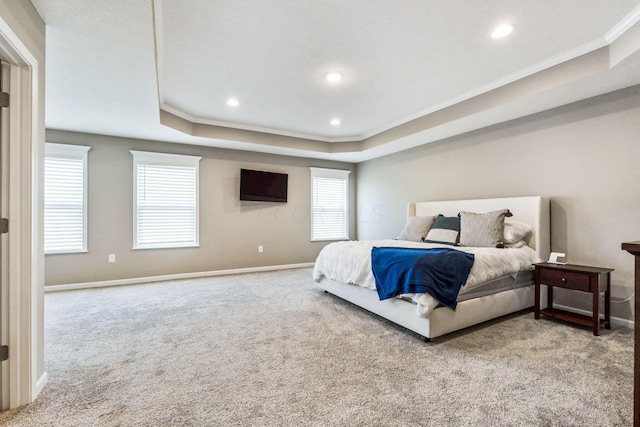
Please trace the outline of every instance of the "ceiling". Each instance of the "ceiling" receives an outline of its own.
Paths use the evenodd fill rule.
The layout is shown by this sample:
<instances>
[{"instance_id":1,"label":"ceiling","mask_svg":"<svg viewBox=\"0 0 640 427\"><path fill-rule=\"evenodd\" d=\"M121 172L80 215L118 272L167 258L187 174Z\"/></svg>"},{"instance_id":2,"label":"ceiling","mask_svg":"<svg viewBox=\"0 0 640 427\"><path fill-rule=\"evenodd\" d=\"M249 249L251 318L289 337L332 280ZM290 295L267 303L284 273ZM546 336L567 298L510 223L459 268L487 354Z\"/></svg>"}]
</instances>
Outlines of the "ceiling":
<instances>
[{"instance_id":1,"label":"ceiling","mask_svg":"<svg viewBox=\"0 0 640 427\"><path fill-rule=\"evenodd\" d=\"M640 83L640 1L634 0L497 1L458 0L454 2L431 0L376 1L368 0L154 0L31 0L47 24L46 128L317 158L359 162ZM494 39L489 34L501 23L512 23L516 29L506 38ZM342 81L331 83L325 78L328 72L340 72ZM234 108L226 104L231 97L240 103ZM329 122L336 117L341 123L336 126Z\"/></svg>"}]
</instances>

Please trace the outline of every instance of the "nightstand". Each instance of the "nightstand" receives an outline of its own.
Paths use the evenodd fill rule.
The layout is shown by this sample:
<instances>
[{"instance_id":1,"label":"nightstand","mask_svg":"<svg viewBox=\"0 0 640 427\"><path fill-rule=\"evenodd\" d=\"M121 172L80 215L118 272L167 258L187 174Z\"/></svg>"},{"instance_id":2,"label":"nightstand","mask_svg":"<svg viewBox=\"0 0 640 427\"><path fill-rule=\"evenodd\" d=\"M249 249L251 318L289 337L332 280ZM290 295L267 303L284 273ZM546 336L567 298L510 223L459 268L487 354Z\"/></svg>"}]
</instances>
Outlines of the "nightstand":
<instances>
[{"instance_id":1,"label":"nightstand","mask_svg":"<svg viewBox=\"0 0 640 427\"><path fill-rule=\"evenodd\" d=\"M540 313L548 317L592 327L593 335L600 336L600 327L603 326L607 329L611 329L610 318L610 273L614 269L566 264L556 264L544 262L535 264L535 298L534 313L535 319L540 319ZM553 287L558 287L566 289L592 293L593 299L591 317L562 310L553 307ZM540 310L540 295L541 285L547 285L548 292L547 297L548 304L546 309ZM604 319L600 319L599 312L599 296L600 292L604 292Z\"/></svg>"}]
</instances>

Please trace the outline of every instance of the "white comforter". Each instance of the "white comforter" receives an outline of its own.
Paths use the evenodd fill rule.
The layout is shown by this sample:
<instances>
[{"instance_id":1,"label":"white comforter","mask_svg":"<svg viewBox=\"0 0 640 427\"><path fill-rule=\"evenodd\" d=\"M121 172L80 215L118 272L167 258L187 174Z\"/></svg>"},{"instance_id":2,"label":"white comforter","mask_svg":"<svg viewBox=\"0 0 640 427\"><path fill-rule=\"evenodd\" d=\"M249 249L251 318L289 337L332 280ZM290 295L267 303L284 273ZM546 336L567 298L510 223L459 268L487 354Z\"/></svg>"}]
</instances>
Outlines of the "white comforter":
<instances>
[{"instance_id":1,"label":"white comforter","mask_svg":"<svg viewBox=\"0 0 640 427\"><path fill-rule=\"evenodd\" d=\"M323 249L316 260L313 275L314 280L318 281L324 276L338 282L353 284L374 290L376 289L375 281L371 267L371 251L373 247L402 247L417 248L452 247L447 245L414 242L391 240L361 241L348 241L331 243ZM461 289L460 293L469 292L479 285L491 280L510 274L514 275L520 271L534 270L532 264L541 261L534 250L528 247L502 249L494 248L457 247L453 248L474 254L475 260L466 283ZM419 315L426 318L437 305L436 300L428 294L408 294L416 302Z\"/></svg>"}]
</instances>

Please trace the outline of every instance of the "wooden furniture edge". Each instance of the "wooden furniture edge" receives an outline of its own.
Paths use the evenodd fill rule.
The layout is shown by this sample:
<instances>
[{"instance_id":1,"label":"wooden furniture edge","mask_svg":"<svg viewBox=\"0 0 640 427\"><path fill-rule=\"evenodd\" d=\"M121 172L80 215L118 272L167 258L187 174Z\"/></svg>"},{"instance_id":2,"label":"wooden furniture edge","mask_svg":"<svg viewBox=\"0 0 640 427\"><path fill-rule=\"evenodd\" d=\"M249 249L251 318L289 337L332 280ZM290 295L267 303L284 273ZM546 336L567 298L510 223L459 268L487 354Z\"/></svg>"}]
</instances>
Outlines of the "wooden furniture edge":
<instances>
[{"instance_id":1,"label":"wooden furniture edge","mask_svg":"<svg viewBox=\"0 0 640 427\"><path fill-rule=\"evenodd\" d=\"M634 414L634 427L640 427L640 341L640 317L638 314L640 310L640 241L622 243L621 248L635 256L635 279L634 328Z\"/></svg>"}]
</instances>

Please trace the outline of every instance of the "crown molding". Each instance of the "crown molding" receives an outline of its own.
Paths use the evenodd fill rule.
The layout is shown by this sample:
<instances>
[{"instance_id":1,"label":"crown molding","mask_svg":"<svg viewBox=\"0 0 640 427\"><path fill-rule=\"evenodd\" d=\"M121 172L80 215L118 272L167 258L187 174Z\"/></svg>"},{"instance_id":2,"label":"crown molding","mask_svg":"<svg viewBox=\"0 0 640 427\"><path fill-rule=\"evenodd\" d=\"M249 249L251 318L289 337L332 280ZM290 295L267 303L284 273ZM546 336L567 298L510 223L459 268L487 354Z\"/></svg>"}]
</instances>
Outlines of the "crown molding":
<instances>
[{"instance_id":1,"label":"crown molding","mask_svg":"<svg viewBox=\"0 0 640 427\"><path fill-rule=\"evenodd\" d=\"M489 93L508 85L535 75L593 52L604 47L610 47L611 43L640 21L640 6L637 7L603 36L532 65L483 85L457 96L446 100L429 108L360 135L350 135L331 137L262 126L231 122L194 116L178 108L168 104L162 90L163 39L162 34L162 6L163 0L152 0L157 86L159 110L173 115L187 122L193 127L197 125L224 128L241 131L246 131L307 140L316 143L358 143L363 151L362 144L371 138L442 110Z\"/></svg>"},{"instance_id":2,"label":"crown molding","mask_svg":"<svg viewBox=\"0 0 640 427\"><path fill-rule=\"evenodd\" d=\"M624 18L609 31L605 34L604 38L609 45L633 26L640 21L640 6L638 6Z\"/></svg>"},{"instance_id":3,"label":"crown molding","mask_svg":"<svg viewBox=\"0 0 640 427\"><path fill-rule=\"evenodd\" d=\"M391 123L368 133L363 136L363 140L369 138L381 133L448 107L452 106L484 94L517 81L533 75L601 48L607 45L606 41L604 37L569 50L511 74L484 85L453 98L449 99L426 110L419 112L400 120Z\"/></svg>"},{"instance_id":4,"label":"crown molding","mask_svg":"<svg viewBox=\"0 0 640 427\"><path fill-rule=\"evenodd\" d=\"M161 102L160 109L195 124L213 126L271 134L301 139L330 143L353 142L358 142L362 140L363 136L326 137L298 132L290 131L274 128L222 121L218 120L198 117L193 116L177 108L170 106L165 102Z\"/></svg>"}]
</instances>

